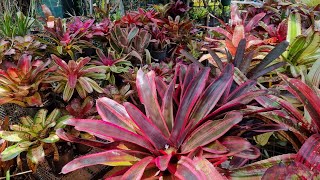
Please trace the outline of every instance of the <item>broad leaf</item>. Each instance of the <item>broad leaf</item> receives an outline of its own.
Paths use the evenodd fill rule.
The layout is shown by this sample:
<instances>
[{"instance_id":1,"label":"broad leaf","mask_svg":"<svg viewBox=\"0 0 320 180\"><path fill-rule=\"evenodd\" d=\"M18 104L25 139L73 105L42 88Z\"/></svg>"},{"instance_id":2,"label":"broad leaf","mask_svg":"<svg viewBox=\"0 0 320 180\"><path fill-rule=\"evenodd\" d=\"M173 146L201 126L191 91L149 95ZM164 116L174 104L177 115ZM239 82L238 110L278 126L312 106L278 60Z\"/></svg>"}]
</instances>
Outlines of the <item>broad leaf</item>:
<instances>
[{"instance_id":1,"label":"broad leaf","mask_svg":"<svg viewBox=\"0 0 320 180\"><path fill-rule=\"evenodd\" d=\"M159 150L163 149L168 145L170 145L170 141L164 136L160 129L157 128L150 119L145 116L140 110L130 103L126 102L124 105L126 109L132 120L136 123L140 130L144 133L144 137L148 138L148 139L153 145L155 147Z\"/></svg>"},{"instance_id":2,"label":"broad leaf","mask_svg":"<svg viewBox=\"0 0 320 180\"><path fill-rule=\"evenodd\" d=\"M179 144L182 142L178 138L182 131L186 126L188 123L188 119L194 105L200 96L203 91L204 90L209 73L209 68L205 68L200 72L198 74L190 83L183 96L177 113L175 118L175 122L172 133L170 137L170 140Z\"/></svg>"},{"instance_id":3,"label":"broad leaf","mask_svg":"<svg viewBox=\"0 0 320 180\"><path fill-rule=\"evenodd\" d=\"M194 131L184 142L181 147L181 151L184 153L189 152L197 147L206 145L221 137L222 136L235 125L241 121L242 119L242 114L238 112L231 112L227 114L223 120L208 121L206 122Z\"/></svg>"},{"instance_id":4,"label":"broad leaf","mask_svg":"<svg viewBox=\"0 0 320 180\"><path fill-rule=\"evenodd\" d=\"M121 178L121 180L126 180L141 179L144 172L147 166L153 159L153 157L146 157L133 165Z\"/></svg>"},{"instance_id":5,"label":"broad leaf","mask_svg":"<svg viewBox=\"0 0 320 180\"><path fill-rule=\"evenodd\" d=\"M297 161L302 163L314 171L319 171L320 173L320 134L315 134L310 137L307 140L300 149L297 155L296 159Z\"/></svg>"},{"instance_id":6,"label":"broad leaf","mask_svg":"<svg viewBox=\"0 0 320 180\"><path fill-rule=\"evenodd\" d=\"M154 72L149 72L151 73L145 74L141 69L138 71L136 83L139 95L140 100L144 105L146 112L148 118L152 121L154 125L156 125L166 137L169 137L169 131L163 116L161 112L161 109L157 99L157 95L155 81L155 76Z\"/></svg>"},{"instance_id":7,"label":"broad leaf","mask_svg":"<svg viewBox=\"0 0 320 180\"><path fill-rule=\"evenodd\" d=\"M296 155L294 154L283 154L285 155L276 156L250 164L243 167L232 170L231 175L233 177L241 177L256 176L260 176L264 174L267 169L271 167L280 163L281 162L285 163L289 163L293 161L295 159Z\"/></svg>"},{"instance_id":8,"label":"broad leaf","mask_svg":"<svg viewBox=\"0 0 320 180\"><path fill-rule=\"evenodd\" d=\"M125 151L119 150L108 150L110 151L106 151L99 153L87 155L73 160L67 164L63 167L61 173L66 174L73 171L81 168L99 164L114 166L131 166L135 161L139 161L140 159L131 155Z\"/></svg>"},{"instance_id":9,"label":"broad leaf","mask_svg":"<svg viewBox=\"0 0 320 180\"><path fill-rule=\"evenodd\" d=\"M150 150L153 151L154 147L153 149L152 145L142 136L134 133L114 124L107 122L99 120L77 119L71 119L66 122L66 124L70 125L75 126L76 129L80 131L84 131L104 139L109 140L110 138L114 138L126 141L133 143Z\"/></svg>"}]
</instances>

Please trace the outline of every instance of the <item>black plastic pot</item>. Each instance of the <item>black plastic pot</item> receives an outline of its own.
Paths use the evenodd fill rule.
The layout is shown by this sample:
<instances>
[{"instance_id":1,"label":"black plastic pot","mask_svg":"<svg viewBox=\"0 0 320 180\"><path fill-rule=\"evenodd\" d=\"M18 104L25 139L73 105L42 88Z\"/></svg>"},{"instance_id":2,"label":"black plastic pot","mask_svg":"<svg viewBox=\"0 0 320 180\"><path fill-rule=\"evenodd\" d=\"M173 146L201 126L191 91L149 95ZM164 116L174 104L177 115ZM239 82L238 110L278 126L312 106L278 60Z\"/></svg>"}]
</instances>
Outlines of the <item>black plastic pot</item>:
<instances>
[{"instance_id":1,"label":"black plastic pot","mask_svg":"<svg viewBox=\"0 0 320 180\"><path fill-rule=\"evenodd\" d=\"M59 154L59 159L58 161L54 161L52 156L48 162L55 174L59 175L61 171L64 166L72 160L74 159L74 154L73 147L67 143L63 142L56 144L58 148Z\"/></svg>"},{"instance_id":2,"label":"black plastic pot","mask_svg":"<svg viewBox=\"0 0 320 180\"><path fill-rule=\"evenodd\" d=\"M224 6L229 6L231 4L231 0L221 0L221 4Z\"/></svg>"},{"instance_id":3,"label":"black plastic pot","mask_svg":"<svg viewBox=\"0 0 320 180\"><path fill-rule=\"evenodd\" d=\"M159 61L163 61L167 56L167 48L166 48L162 50L154 50L152 49L151 48L150 53L152 57L153 58L158 60Z\"/></svg>"}]
</instances>

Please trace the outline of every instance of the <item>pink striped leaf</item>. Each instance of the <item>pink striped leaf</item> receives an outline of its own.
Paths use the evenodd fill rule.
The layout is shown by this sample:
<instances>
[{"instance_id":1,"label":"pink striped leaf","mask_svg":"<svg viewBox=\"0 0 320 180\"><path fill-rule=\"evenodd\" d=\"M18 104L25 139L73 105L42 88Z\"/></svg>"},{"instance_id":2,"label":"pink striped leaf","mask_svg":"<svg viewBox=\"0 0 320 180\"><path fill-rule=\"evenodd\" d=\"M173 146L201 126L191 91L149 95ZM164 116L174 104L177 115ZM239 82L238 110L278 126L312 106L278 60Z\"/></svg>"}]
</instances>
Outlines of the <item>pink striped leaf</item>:
<instances>
[{"instance_id":1,"label":"pink striped leaf","mask_svg":"<svg viewBox=\"0 0 320 180\"><path fill-rule=\"evenodd\" d=\"M107 122L99 120L81 119L73 119L66 121L66 123L64 124L75 126L76 129L80 131L84 131L101 138L109 140L110 138L114 138L125 141L133 143L150 150L153 151L154 149L150 142L142 136L134 133L112 123Z\"/></svg>"},{"instance_id":2,"label":"pink striped leaf","mask_svg":"<svg viewBox=\"0 0 320 180\"><path fill-rule=\"evenodd\" d=\"M136 180L141 179L145 170L148 165L149 164L153 161L153 157L149 157L151 156L147 157L146 157L133 165L126 173L125 172L121 178L121 180Z\"/></svg>"},{"instance_id":3,"label":"pink striped leaf","mask_svg":"<svg viewBox=\"0 0 320 180\"><path fill-rule=\"evenodd\" d=\"M167 145L171 145L170 141L166 138L161 130L148 118L135 106L130 103L126 102L124 104L126 110L131 118L139 128L147 139L153 144L153 146L160 150L164 149Z\"/></svg>"},{"instance_id":4,"label":"pink striped leaf","mask_svg":"<svg viewBox=\"0 0 320 180\"><path fill-rule=\"evenodd\" d=\"M137 86L139 96L140 100L144 105L146 112L148 118L152 121L154 125L160 129L163 134L167 137L169 137L169 131L163 116L161 112L161 109L157 99L156 85L155 82L155 75L153 71L152 71L147 74L146 74L140 69L137 74L136 86Z\"/></svg>"},{"instance_id":5,"label":"pink striped leaf","mask_svg":"<svg viewBox=\"0 0 320 180\"><path fill-rule=\"evenodd\" d=\"M289 78L284 75L279 74L280 77L288 84L289 88L288 90L294 95L304 104L312 119L313 124L317 127L316 131L320 132L320 99L314 91L307 85L301 81L297 79L295 79Z\"/></svg>"},{"instance_id":6,"label":"pink striped leaf","mask_svg":"<svg viewBox=\"0 0 320 180\"><path fill-rule=\"evenodd\" d=\"M97 111L102 119L103 120L107 122L110 122L114 124L124 128L130 131L135 132L135 130L133 130L137 127L134 123L130 118L124 106L113 100L109 98L103 97L104 98L99 98L96 102Z\"/></svg>"},{"instance_id":7,"label":"pink striped leaf","mask_svg":"<svg viewBox=\"0 0 320 180\"><path fill-rule=\"evenodd\" d=\"M176 115L175 120L175 122L170 138L171 141L176 143L176 145L180 144L181 143L178 139L179 135L183 132L183 130L186 126L188 123L190 114L196 102L200 96L204 89L207 81L210 69L206 68L201 71L198 74L190 83L184 93L183 97L180 102L179 108Z\"/></svg>"},{"instance_id":8,"label":"pink striped leaf","mask_svg":"<svg viewBox=\"0 0 320 180\"><path fill-rule=\"evenodd\" d=\"M131 154L126 151L120 150L108 150L110 151L106 151L99 153L87 155L73 160L67 164L63 167L61 172L64 174L74 171L81 168L99 164L108 165L114 166L113 165L131 166L133 161L134 162L139 161L140 159L134 156L130 155Z\"/></svg>"},{"instance_id":9,"label":"pink striped leaf","mask_svg":"<svg viewBox=\"0 0 320 180\"><path fill-rule=\"evenodd\" d=\"M189 152L196 148L200 146L204 146L208 144L221 137L222 136L235 125L239 123L242 119L242 114L238 112L229 112L222 120L208 121L206 122L194 131L184 142L181 147L181 152L185 153Z\"/></svg>"},{"instance_id":10,"label":"pink striped leaf","mask_svg":"<svg viewBox=\"0 0 320 180\"><path fill-rule=\"evenodd\" d=\"M298 153L297 154L296 161L300 162L310 168L310 170L316 171L320 172L320 134L315 134L310 137L307 140L300 149Z\"/></svg>"}]
</instances>

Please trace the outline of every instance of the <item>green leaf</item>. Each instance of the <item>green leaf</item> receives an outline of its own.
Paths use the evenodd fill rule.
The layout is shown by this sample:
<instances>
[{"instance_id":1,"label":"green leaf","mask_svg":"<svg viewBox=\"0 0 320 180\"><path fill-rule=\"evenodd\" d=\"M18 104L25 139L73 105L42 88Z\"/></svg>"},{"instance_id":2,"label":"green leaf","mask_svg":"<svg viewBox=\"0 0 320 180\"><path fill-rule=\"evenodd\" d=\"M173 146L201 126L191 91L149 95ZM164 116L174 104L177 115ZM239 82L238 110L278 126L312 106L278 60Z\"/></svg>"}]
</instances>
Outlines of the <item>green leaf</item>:
<instances>
[{"instance_id":1,"label":"green leaf","mask_svg":"<svg viewBox=\"0 0 320 180\"><path fill-rule=\"evenodd\" d=\"M40 109L36 114L34 118L34 123L35 125L39 124L44 125L45 123L46 118L48 110L44 109Z\"/></svg>"},{"instance_id":2,"label":"green leaf","mask_svg":"<svg viewBox=\"0 0 320 180\"><path fill-rule=\"evenodd\" d=\"M58 53L62 55L63 53L63 46L57 46L57 49Z\"/></svg>"},{"instance_id":3,"label":"green leaf","mask_svg":"<svg viewBox=\"0 0 320 180\"><path fill-rule=\"evenodd\" d=\"M42 126L45 126L51 123L56 121L59 116L61 115L61 111L58 109L54 109L49 115L47 119L46 120L45 124Z\"/></svg>"},{"instance_id":4,"label":"green leaf","mask_svg":"<svg viewBox=\"0 0 320 180\"><path fill-rule=\"evenodd\" d=\"M40 141L47 143L54 143L58 141L59 141L59 137L54 133L52 134L50 134L49 137L43 139Z\"/></svg>"},{"instance_id":5,"label":"green leaf","mask_svg":"<svg viewBox=\"0 0 320 180\"><path fill-rule=\"evenodd\" d=\"M37 164L42 161L44 160L45 155L44 150L41 144L40 146L29 149L27 154L27 158L30 159L33 163Z\"/></svg>"},{"instance_id":6,"label":"green leaf","mask_svg":"<svg viewBox=\"0 0 320 180\"><path fill-rule=\"evenodd\" d=\"M135 37L138 33L139 32L139 28L135 27L133 27L130 31L127 38L128 38L128 42L131 42L134 37L135 39Z\"/></svg>"},{"instance_id":7,"label":"green leaf","mask_svg":"<svg viewBox=\"0 0 320 180\"><path fill-rule=\"evenodd\" d=\"M34 123L32 118L29 116L25 116L27 117L21 117L20 119L20 123L21 121L22 125L26 126L30 126Z\"/></svg>"},{"instance_id":8,"label":"green leaf","mask_svg":"<svg viewBox=\"0 0 320 180\"><path fill-rule=\"evenodd\" d=\"M0 137L5 140L11 142L19 142L23 141L28 140L32 137L31 136L29 133L16 131L0 131Z\"/></svg>"},{"instance_id":9,"label":"green leaf","mask_svg":"<svg viewBox=\"0 0 320 180\"><path fill-rule=\"evenodd\" d=\"M73 117L71 115L68 115L60 117L56 122L56 125L54 129L56 130L60 128L64 128L65 126L64 122L65 122Z\"/></svg>"},{"instance_id":10,"label":"green leaf","mask_svg":"<svg viewBox=\"0 0 320 180\"><path fill-rule=\"evenodd\" d=\"M270 137L272 136L273 132L269 132L255 136L254 137L255 142L260 145L263 146L265 146L268 142Z\"/></svg>"},{"instance_id":11,"label":"green leaf","mask_svg":"<svg viewBox=\"0 0 320 180\"><path fill-rule=\"evenodd\" d=\"M87 82L90 83L91 86L96 92L101 93L103 92L103 89L99 86L97 82L96 82L90 78L86 77L84 77Z\"/></svg>"},{"instance_id":12,"label":"green leaf","mask_svg":"<svg viewBox=\"0 0 320 180\"><path fill-rule=\"evenodd\" d=\"M63 100L67 102L70 100L74 92L74 88L71 88L68 82L67 83L65 86L63 93Z\"/></svg>"},{"instance_id":13,"label":"green leaf","mask_svg":"<svg viewBox=\"0 0 320 180\"><path fill-rule=\"evenodd\" d=\"M21 152L26 151L30 148L29 147L34 143L27 141L19 143L18 143L14 145L8 147L0 154L1 158L1 161L7 161L12 159L19 155Z\"/></svg>"},{"instance_id":14,"label":"green leaf","mask_svg":"<svg viewBox=\"0 0 320 180\"><path fill-rule=\"evenodd\" d=\"M289 16L288 27L287 34L287 38L286 38L289 43L293 42L293 41L297 36L301 35L301 17L299 13L291 13Z\"/></svg>"}]
</instances>

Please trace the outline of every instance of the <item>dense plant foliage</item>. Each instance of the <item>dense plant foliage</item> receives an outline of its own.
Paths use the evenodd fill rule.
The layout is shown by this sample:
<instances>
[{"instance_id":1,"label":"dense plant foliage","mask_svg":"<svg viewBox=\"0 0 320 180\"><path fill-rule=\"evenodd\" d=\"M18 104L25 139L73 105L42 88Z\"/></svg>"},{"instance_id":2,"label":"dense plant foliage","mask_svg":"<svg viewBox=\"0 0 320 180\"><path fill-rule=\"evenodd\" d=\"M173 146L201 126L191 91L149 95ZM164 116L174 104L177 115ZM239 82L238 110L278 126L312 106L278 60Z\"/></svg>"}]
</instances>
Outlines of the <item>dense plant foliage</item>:
<instances>
[{"instance_id":1,"label":"dense plant foliage","mask_svg":"<svg viewBox=\"0 0 320 180\"><path fill-rule=\"evenodd\" d=\"M211 1L203 1L204 8L191 8L181 0L123 13L120 4L113 6L110 0L94 7L94 13L91 17L77 16L64 19L54 17L48 6L42 5L45 17L41 18L34 16L6 12L0 15L0 105L7 117L3 118L0 131L0 175L13 171L17 172L28 166L33 172L46 161L58 172L65 174L96 164L108 165L113 168L104 178L136 179L153 178L190 179L228 179L253 176L264 179L281 178L319 179L320 83L320 5L314 1L298 2L288 2L268 1L259 7L248 5L230 5L230 23L209 14ZM213 28L198 24L208 17L214 18L219 24ZM57 163L63 161L68 153L71 157L63 168L58 169ZM279 150L274 147L288 148L290 151ZM93 148L96 153L86 155ZM73 154L81 155L74 159ZM37 109L35 115L30 111Z\"/></svg>"}]
</instances>

